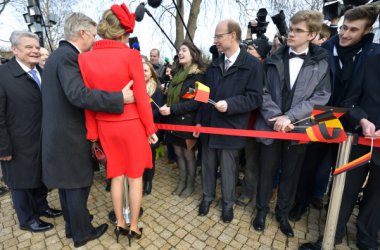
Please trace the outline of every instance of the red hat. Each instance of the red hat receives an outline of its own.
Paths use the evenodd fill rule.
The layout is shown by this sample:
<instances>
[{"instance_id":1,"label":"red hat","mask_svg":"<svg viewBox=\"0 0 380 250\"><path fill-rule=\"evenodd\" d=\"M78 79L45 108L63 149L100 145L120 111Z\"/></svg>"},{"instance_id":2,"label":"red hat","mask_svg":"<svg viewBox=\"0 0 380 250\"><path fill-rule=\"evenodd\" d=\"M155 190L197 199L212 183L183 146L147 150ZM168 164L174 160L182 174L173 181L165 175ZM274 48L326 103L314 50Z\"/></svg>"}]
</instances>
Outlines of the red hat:
<instances>
[{"instance_id":1,"label":"red hat","mask_svg":"<svg viewBox=\"0 0 380 250\"><path fill-rule=\"evenodd\" d=\"M133 31L135 24L135 14L130 12L125 4L124 3L120 5L120 6L116 4L112 5L111 9L114 14L116 15L120 22L120 23L127 33L133 33Z\"/></svg>"}]
</instances>

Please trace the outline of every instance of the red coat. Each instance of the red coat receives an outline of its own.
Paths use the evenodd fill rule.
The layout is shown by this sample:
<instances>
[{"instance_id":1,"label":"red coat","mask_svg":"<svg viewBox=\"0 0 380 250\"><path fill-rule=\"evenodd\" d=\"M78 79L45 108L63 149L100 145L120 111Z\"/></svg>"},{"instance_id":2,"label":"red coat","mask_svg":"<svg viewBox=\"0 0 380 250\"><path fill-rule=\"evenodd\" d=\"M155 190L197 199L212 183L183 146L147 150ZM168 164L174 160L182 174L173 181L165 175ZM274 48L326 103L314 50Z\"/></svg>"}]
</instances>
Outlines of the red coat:
<instances>
[{"instance_id":1,"label":"red coat","mask_svg":"<svg viewBox=\"0 0 380 250\"><path fill-rule=\"evenodd\" d=\"M145 167L151 167L151 153L147 137L157 131L154 124L150 100L146 88L141 57L138 51L132 50L126 45L120 42L111 40L102 40L95 43L92 51L80 54L78 60L80 68L85 84L90 88L94 88L111 92L121 91L130 80L134 80L133 89L136 103L124 105L124 113L120 114L97 112L86 110L86 116L87 138L93 140L99 138L105 152L107 159L107 175L109 178L125 174L130 177L135 178L141 175ZM120 167L126 165L127 169Z\"/></svg>"}]
</instances>

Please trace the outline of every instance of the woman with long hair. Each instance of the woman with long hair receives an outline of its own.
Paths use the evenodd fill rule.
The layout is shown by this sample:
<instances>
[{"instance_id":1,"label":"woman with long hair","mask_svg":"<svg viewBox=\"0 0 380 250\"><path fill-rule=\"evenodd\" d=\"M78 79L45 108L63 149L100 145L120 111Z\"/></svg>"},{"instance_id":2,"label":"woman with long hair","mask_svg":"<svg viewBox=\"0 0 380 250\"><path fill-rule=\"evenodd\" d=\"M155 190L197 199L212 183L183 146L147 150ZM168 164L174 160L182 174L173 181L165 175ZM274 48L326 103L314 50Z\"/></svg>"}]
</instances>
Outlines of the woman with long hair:
<instances>
[{"instance_id":1,"label":"woman with long hair","mask_svg":"<svg viewBox=\"0 0 380 250\"><path fill-rule=\"evenodd\" d=\"M147 62L143 62L144 75L145 79L147 92L151 99L151 105L153 113L154 121L157 124L160 120L161 116L159 112L159 107L163 106L163 97L160 89L158 85L158 81L156 73L151 63ZM151 144L152 156L152 161L153 167L150 169L145 169L143 176L143 194L148 196L151 192L152 188L152 182L155 172L155 168L156 150L159 145L159 141L158 143Z\"/></svg>"},{"instance_id":2,"label":"woman with long hair","mask_svg":"<svg viewBox=\"0 0 380 250\"><path fill-rule=\"evenodd\" d=\"M184 41L180 47L178 55L178 62L174 71L174 75L168 90L166 104L160 108L160 113L167 118L167 122L172 124L187 125L195 125L195 115L199 106L198 102L192 99L187 99L182 96L189 91L189 88L195 88L195 81L202 81L206 66L203 62L201 52L191 43ZM177 163L179 171L179 181L177 186L173 193L174 195L178 195L183 198L190 196L194 191L196 163L194 147L196 140L190 132L169 131L167 140L173 144L175 153L177 157Z\"/></svg>"},{"instance_id":3,"label":"woman with long hair","mask_svg":"<svg viewBox=\"0 0 380 250\"><path fill-rule=\"evenodd\" d=\"M128 11L127 6L123 5L113 5L110 9L105 11L97 29L97 33L103 40L95 42L92 51L80 54L78 61L85 84L90 88L109 91L120 91L128 82L133 81L133 91L136 102L124 105L124 113L120 114L97 112L86 110L87 139L93 141L100 141L107 159L107 178L112 178L111 187L112 201L117 220L115 231L117 243L120 234L128 236L129 244L132 238L142 238L142 228L138 228L138 221L142 198L142 176L145 168L152 168L151 150L148 143L157 143L156 129L153 119L149 98L147 94L141 57L139 51L130 49L127 45L129 36L133 31L136 17ZM127 227L123 214L123 188L126 177L129 184L130 228Z\"/></svg>"}]
</instances>

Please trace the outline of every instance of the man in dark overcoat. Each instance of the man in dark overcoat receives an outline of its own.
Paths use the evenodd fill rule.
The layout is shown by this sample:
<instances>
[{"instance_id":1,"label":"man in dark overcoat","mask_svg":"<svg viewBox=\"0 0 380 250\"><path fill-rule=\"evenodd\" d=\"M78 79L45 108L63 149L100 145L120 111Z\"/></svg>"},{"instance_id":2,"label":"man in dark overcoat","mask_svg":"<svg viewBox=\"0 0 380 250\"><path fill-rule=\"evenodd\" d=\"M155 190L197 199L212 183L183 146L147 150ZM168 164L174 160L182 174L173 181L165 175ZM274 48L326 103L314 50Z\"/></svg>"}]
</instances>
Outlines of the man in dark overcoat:
<instances>
[{"instance_id":1,"label":"man in dark overcoat","mask_svg":"<svg viewBox=\"0 0 380 250\"><path fill-rule=\"evenodd\" d=\"M21 229L36 232L46 231L54 226L39 219L41 215L52 217L61 216L62 212L58 210L50 209L46 200L47 194L47 189L41 180L42 175L40 147L41 137L42 104L40 86L41 86L40 69L38 66L40 54L39 49L39 40L38 36L30 32L18 31L14 31L10 38L12 49L14 56L7 64L0 66L0 158L5 182L10 189L13 203L19 222Z\"/></svg>"},{"instance_id":2,"label":"man in dark overcoat","mask_svg":"<svg viewBox=\"0 0 380 250\"><path fill-rule=\"evenodd\" d=\"M264 84L264 72L263 67L260 61L249 54L244 50L240 50L241 32L239 24L232 20L224 20L218 24L215 31L214 42L219 52L224 53L208 67L205 77L205 84L210 87L210 98L217 103L214 105L202 103L197 116L197 124L205 126L240 129L247 129L251 112L261 105L262 101L262 91ZM233 218L233 206L235 202L235 188L236 184L238 151L244 148L246 143L246 138L237 136L211 135L201 134L202 150L202 184L203 198L199 208L199 215L204 216L208 214L210 205L215 198L216 178L216 170L220 165L221 175L222 203L222 221L229 224Z\"/></svg>"},{"instance_id":3,"label":"man in dark overcoat","mask_svg":"<svg viewBox=\"0 0 380 250\"><path fill-rule=\"evenodd\" d=\"M42 154L43 180L48 188L59 188L60 201L64 215L66 237L73 238L75 248L81 246L92 240L100 237L107 229L107 223L94 228L91 223L91 217L87 208L87 202L93 178L93 172L91 158L91 143L86 140L86 133L84 109L88 109L105 112L122 113L124 108L124 102L130 101L133 97L127 100L122 92L111 93L87 89L84 85L78 65L78 54L90 50L95 39L96 33L96 23L90 18L80 13L72 13L66 20L64 28L65 40L60 42L59 48L50 55L44 67L43 81L47 83L42 89L43 108L42 131Z\"/></svg>"}]
</instances>

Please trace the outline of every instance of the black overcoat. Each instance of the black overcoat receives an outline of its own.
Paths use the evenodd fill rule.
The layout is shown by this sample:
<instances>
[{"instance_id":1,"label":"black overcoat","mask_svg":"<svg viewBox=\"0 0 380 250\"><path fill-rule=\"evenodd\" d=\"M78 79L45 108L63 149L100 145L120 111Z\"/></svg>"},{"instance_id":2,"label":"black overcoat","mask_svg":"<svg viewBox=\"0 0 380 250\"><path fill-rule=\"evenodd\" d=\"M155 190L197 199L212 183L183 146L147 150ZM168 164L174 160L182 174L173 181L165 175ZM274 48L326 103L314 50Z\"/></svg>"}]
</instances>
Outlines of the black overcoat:
<instances>
[{"instance_id":1,"label":"black overcoat","mask_svg":"<svg viewBox=\"0 0 380 250\"><path fill-rule=\"evenodd\" d=\"M238 129L247 129L251 111L259 107L262 103L262 93L264 85L264 71L262 63L242 49L241 50L234 64L225 73L224 68L224 55L221 56L211 64L206 72L204 83L210 87L210 99L216 102L224 99L228 105L227 112L222 113L216 110L213 105L207 103L202 103L197 113L196 122L204 126ZM215 149L239 149L244 148L246 141L246 137L201 134L201 140L203 144Z\"/></svg>"},{"instance_id":2,"label":"black overcoat","mask_svg":"<svg viewBox=\"0 0 380 250\"><path fill-rule=\"evenodd\" d=\"M41 163L40 146L42 106L41 97L41 92L37 84L21 67L14 57L7 63L0 66L0 156L12 155L12 161L2 161L2 169L5 182L11 189L28 189L37 188L42 185L41 178Z\"/></svg>"},{"instance_id":3,"label":"black overcoat","mask_svg":"<svg viewBox=\"0 0 380 250\"><path fill-rule=\"evenodd\" d=\"M380 129L380 62L380 55L372 55L367 57L364 67L363 73L358 77L361 79L360 83L361 89L353 97L353 99L357 100L357 105L348 111L347 116L349 122L352 127L357 128L358 135L362 135L361 126L359 126L361 119L367 119L375 125L376 131ZM380 165L380 148L373 148L372 160L375 164Z\"/></svg>"},{"instance_id":4,"label":"black overcoat","mask_svg":"<svg viewBox=\"0 0 380 250\"><path fill-rule=\"evenodd\" d=\"M45 84L42 88L43 111L42 126L42 158L43 180L47 187L68 189L86 187L91 185L93 176L93 172L91 160L90 143L86 138L85 118L84 109L90 109L96 111L119 113L123 113L123 97L121 92L110 93L97 90L90 90L86 88L83 82L78 65L78 50L70 43L66 41L61 41L58 49L50 55L46 63L42 79Z\"/></svg>"}]
</instances>

